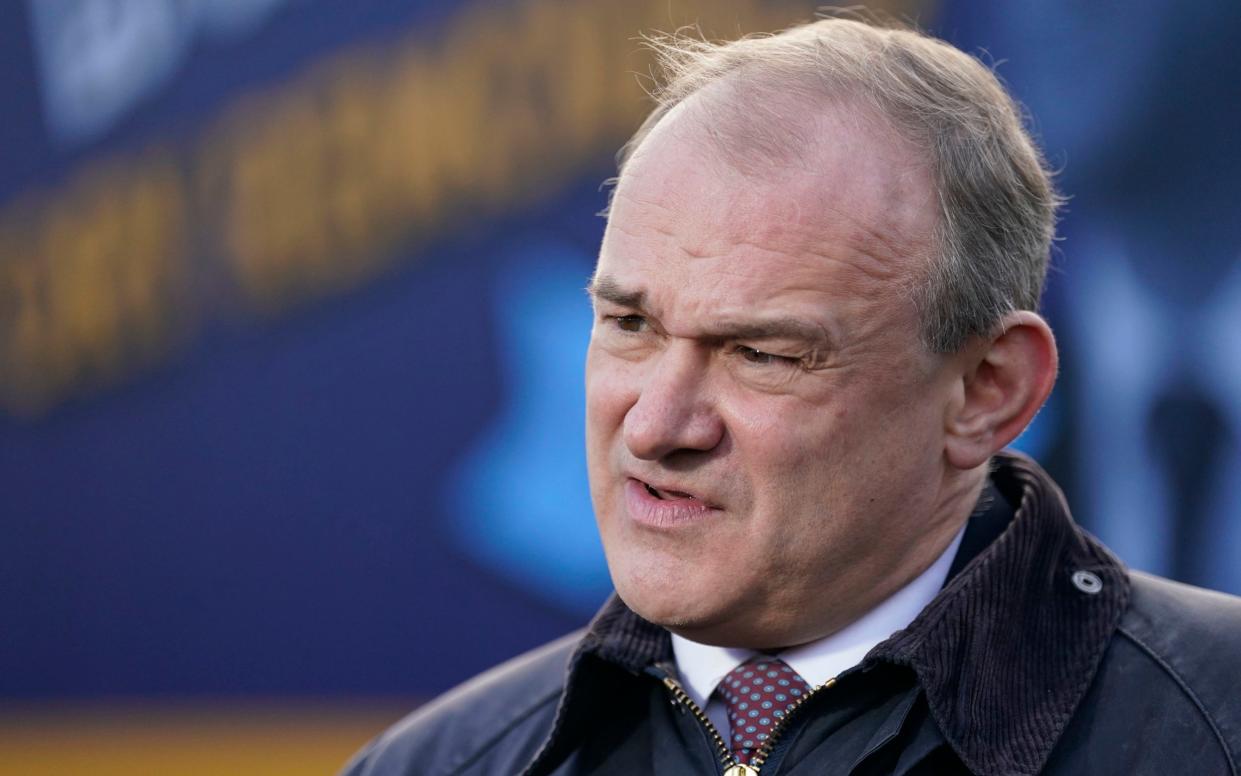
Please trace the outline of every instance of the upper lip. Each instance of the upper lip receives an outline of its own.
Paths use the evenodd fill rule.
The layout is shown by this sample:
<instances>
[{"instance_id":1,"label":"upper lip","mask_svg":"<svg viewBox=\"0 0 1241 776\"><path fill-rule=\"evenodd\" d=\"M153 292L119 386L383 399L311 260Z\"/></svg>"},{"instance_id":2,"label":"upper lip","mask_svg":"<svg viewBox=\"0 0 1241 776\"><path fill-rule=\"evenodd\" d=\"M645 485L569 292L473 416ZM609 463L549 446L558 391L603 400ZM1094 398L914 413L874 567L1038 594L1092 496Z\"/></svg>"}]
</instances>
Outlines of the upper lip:
<instances>
[{"instance_id":1,"label":"upper lip","mask_svg":"<svg viewBox=\"0 0 1241 776\"><path fill-rule=\"evenodd\" d=\"M657 491L663 497L695 499L702 502L709 507L718 508L718 506L709 499L705 497L698 491L673 482L659 481L631 474L629 476L640 484Z\"/></svg>"}]
</instances>

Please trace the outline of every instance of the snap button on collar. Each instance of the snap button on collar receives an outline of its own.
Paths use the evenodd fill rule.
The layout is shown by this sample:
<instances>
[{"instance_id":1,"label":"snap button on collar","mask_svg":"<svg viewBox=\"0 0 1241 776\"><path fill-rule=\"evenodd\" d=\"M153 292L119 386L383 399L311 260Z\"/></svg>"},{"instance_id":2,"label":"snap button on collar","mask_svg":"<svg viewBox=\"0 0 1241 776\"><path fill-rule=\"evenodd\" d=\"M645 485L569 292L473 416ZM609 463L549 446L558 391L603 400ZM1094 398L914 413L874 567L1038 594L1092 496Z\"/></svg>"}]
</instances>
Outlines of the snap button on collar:
<instances>
[{"instance_id":1,"label":"snap button on collar","mask_svg":"<svg viewBox=\"0 0 1241 776\"><path fill-rule=\"evenodd\" d=\"M1071 579L1073 583L1080 591L1089 595L1095 595L1102 591L1103 585L1102 581L1098 575L1092 572L1084 570L1079 570L1074 572Z\"/></svg>"}]
</instances>

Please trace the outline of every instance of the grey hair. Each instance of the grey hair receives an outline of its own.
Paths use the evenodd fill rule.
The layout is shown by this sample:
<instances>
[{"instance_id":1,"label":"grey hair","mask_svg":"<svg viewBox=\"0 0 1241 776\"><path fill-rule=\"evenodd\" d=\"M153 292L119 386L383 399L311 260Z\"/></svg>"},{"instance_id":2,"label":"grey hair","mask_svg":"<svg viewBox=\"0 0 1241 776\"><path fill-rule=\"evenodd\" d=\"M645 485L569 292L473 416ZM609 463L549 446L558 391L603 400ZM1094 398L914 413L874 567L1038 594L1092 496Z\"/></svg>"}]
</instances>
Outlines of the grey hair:
<instances>
[{"instance_id":1,"label":"grey hair","mask_svg":"<svg viewBox=\"0 0 1241 776\"><path fill-rule=\"evenodd\" d=\"M769 92L811 101L802 110L843 97L863 102L888 120L894 129L916 148L926 150L938 201L939 218L932 248L935 255L909 291L921 317L923 344L933 352L958 352L972 336L993 336L1003 317L1014 310L1037 310L1045 281L1060 200L1040 152L1024 128L1020 112L992 71L978 60L949 45L911 29L848 18L827 18L777 33L718 43L680 33L647 37L663 75L653 95L658 105L618 155L619 171L660 120L690 96L741 72L746 83L771 87L742 90L746 102ZM729 112L752 124L776 109L757 102ZM748 145L752 153L766 153L773 140L759 132Z\"/></svg>"}]
</instances>

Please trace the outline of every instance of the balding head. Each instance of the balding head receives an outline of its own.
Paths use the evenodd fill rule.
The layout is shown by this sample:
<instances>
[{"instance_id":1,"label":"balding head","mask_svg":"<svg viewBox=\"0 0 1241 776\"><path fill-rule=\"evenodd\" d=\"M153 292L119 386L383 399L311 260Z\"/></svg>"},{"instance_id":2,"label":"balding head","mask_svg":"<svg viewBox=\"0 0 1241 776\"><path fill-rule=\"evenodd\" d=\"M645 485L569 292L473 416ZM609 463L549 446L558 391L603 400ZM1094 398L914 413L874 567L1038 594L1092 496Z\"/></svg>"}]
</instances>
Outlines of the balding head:
<instances>
[{"instance_id":1,"label":"balding head","mask_svg":"<svg viewBox=\"0 0 1241 776\"><path fill-rule=\"evenodd\" d=\"M935 352L955 352L973 336L987 336L1008 311L1037 309L1046 272L1058 200L1038 152L1022 126L1017 109L991 72L975 59L946 44L910 30L882 28L854 20L833 17L776 34L716 45L675 35L652 39L668 78L657 94L658 106L621 154L621 172L652 131L674 112L699 124L718 153L742 173L768 179L786 169L812 166L823 145L835 142L831 124L849 116L876 131L891 131L924 162L933 183L938 213L933 254L909 291L920 309L923 342Z\"/></svg>"}]
</instances>

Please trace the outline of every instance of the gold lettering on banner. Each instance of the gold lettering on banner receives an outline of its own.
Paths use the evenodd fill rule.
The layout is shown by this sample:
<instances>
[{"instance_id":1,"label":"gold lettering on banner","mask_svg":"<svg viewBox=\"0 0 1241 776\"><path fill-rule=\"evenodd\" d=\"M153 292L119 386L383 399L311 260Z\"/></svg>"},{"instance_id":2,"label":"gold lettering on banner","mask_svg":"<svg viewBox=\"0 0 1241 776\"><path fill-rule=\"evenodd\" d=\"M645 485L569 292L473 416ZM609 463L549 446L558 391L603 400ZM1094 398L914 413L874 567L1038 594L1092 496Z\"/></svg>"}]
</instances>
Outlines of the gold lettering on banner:
<instances>
[{"instance_id":1,"label":"gold lettering on banner","mask_svg":"<svg viewBox=\"0 0 1241 776\"><path fill-rule=\"evenodd\" d=\"M96 168L76 180L68 191L41 209L22 202L0 235L0 397L15 414L31 414L43 410L70 385L104 385L158 356L176 329L173 313L183 289L184 208L180 176L170 156L157 150L134 163Z\"/></svg>"},{"instance_id":2,"label":"gold lettering on banner","mask_svg":"<svg viewBox=\"0 0 1241 776\"><path fill-rule=\"evenodd\" d=\"M396 244L429 237L547 191L573 175L585 163L616 147L645 111L642 90L625 62L637 45L626 31L657 26L669 12L665 2L648 6L547 0L503 8L468 10L435 41L417 40L394 51L352 53L327 62L276 94L240 104L225 123L232 157L221 209L224 255L240 288L255 309L270 312L365 281L381 270ZM737 1L722 15L745 23L791 21L780 7Z\"/></svg>"},{"instance_id":3,"label":"gold lettering on banner","mask_svg":"<svg viewBox=\"0 0 1241 776\"><path fill-rule=\"evenodd\" d=\"M0 407L18 415L36 414L69 396L117 380L157 358L197 323L195 315L218 316L237 309L268 315L369 282L417 243L551 192L590 165L607 175L606 159L638 124L648 107L639 79L650 65L635 38L642 30L671 29L700 20L705 34L722 37L783 27L805 17L802 6L756 0L701 3L529 0L494 9L473 6L437 30L418 30L397 44L370 44L325 57L288 81L243 94L197 136L134 161L122 158L90 162L61 189L5 205L0 225Z\"/></svg>"}]
</instances>

